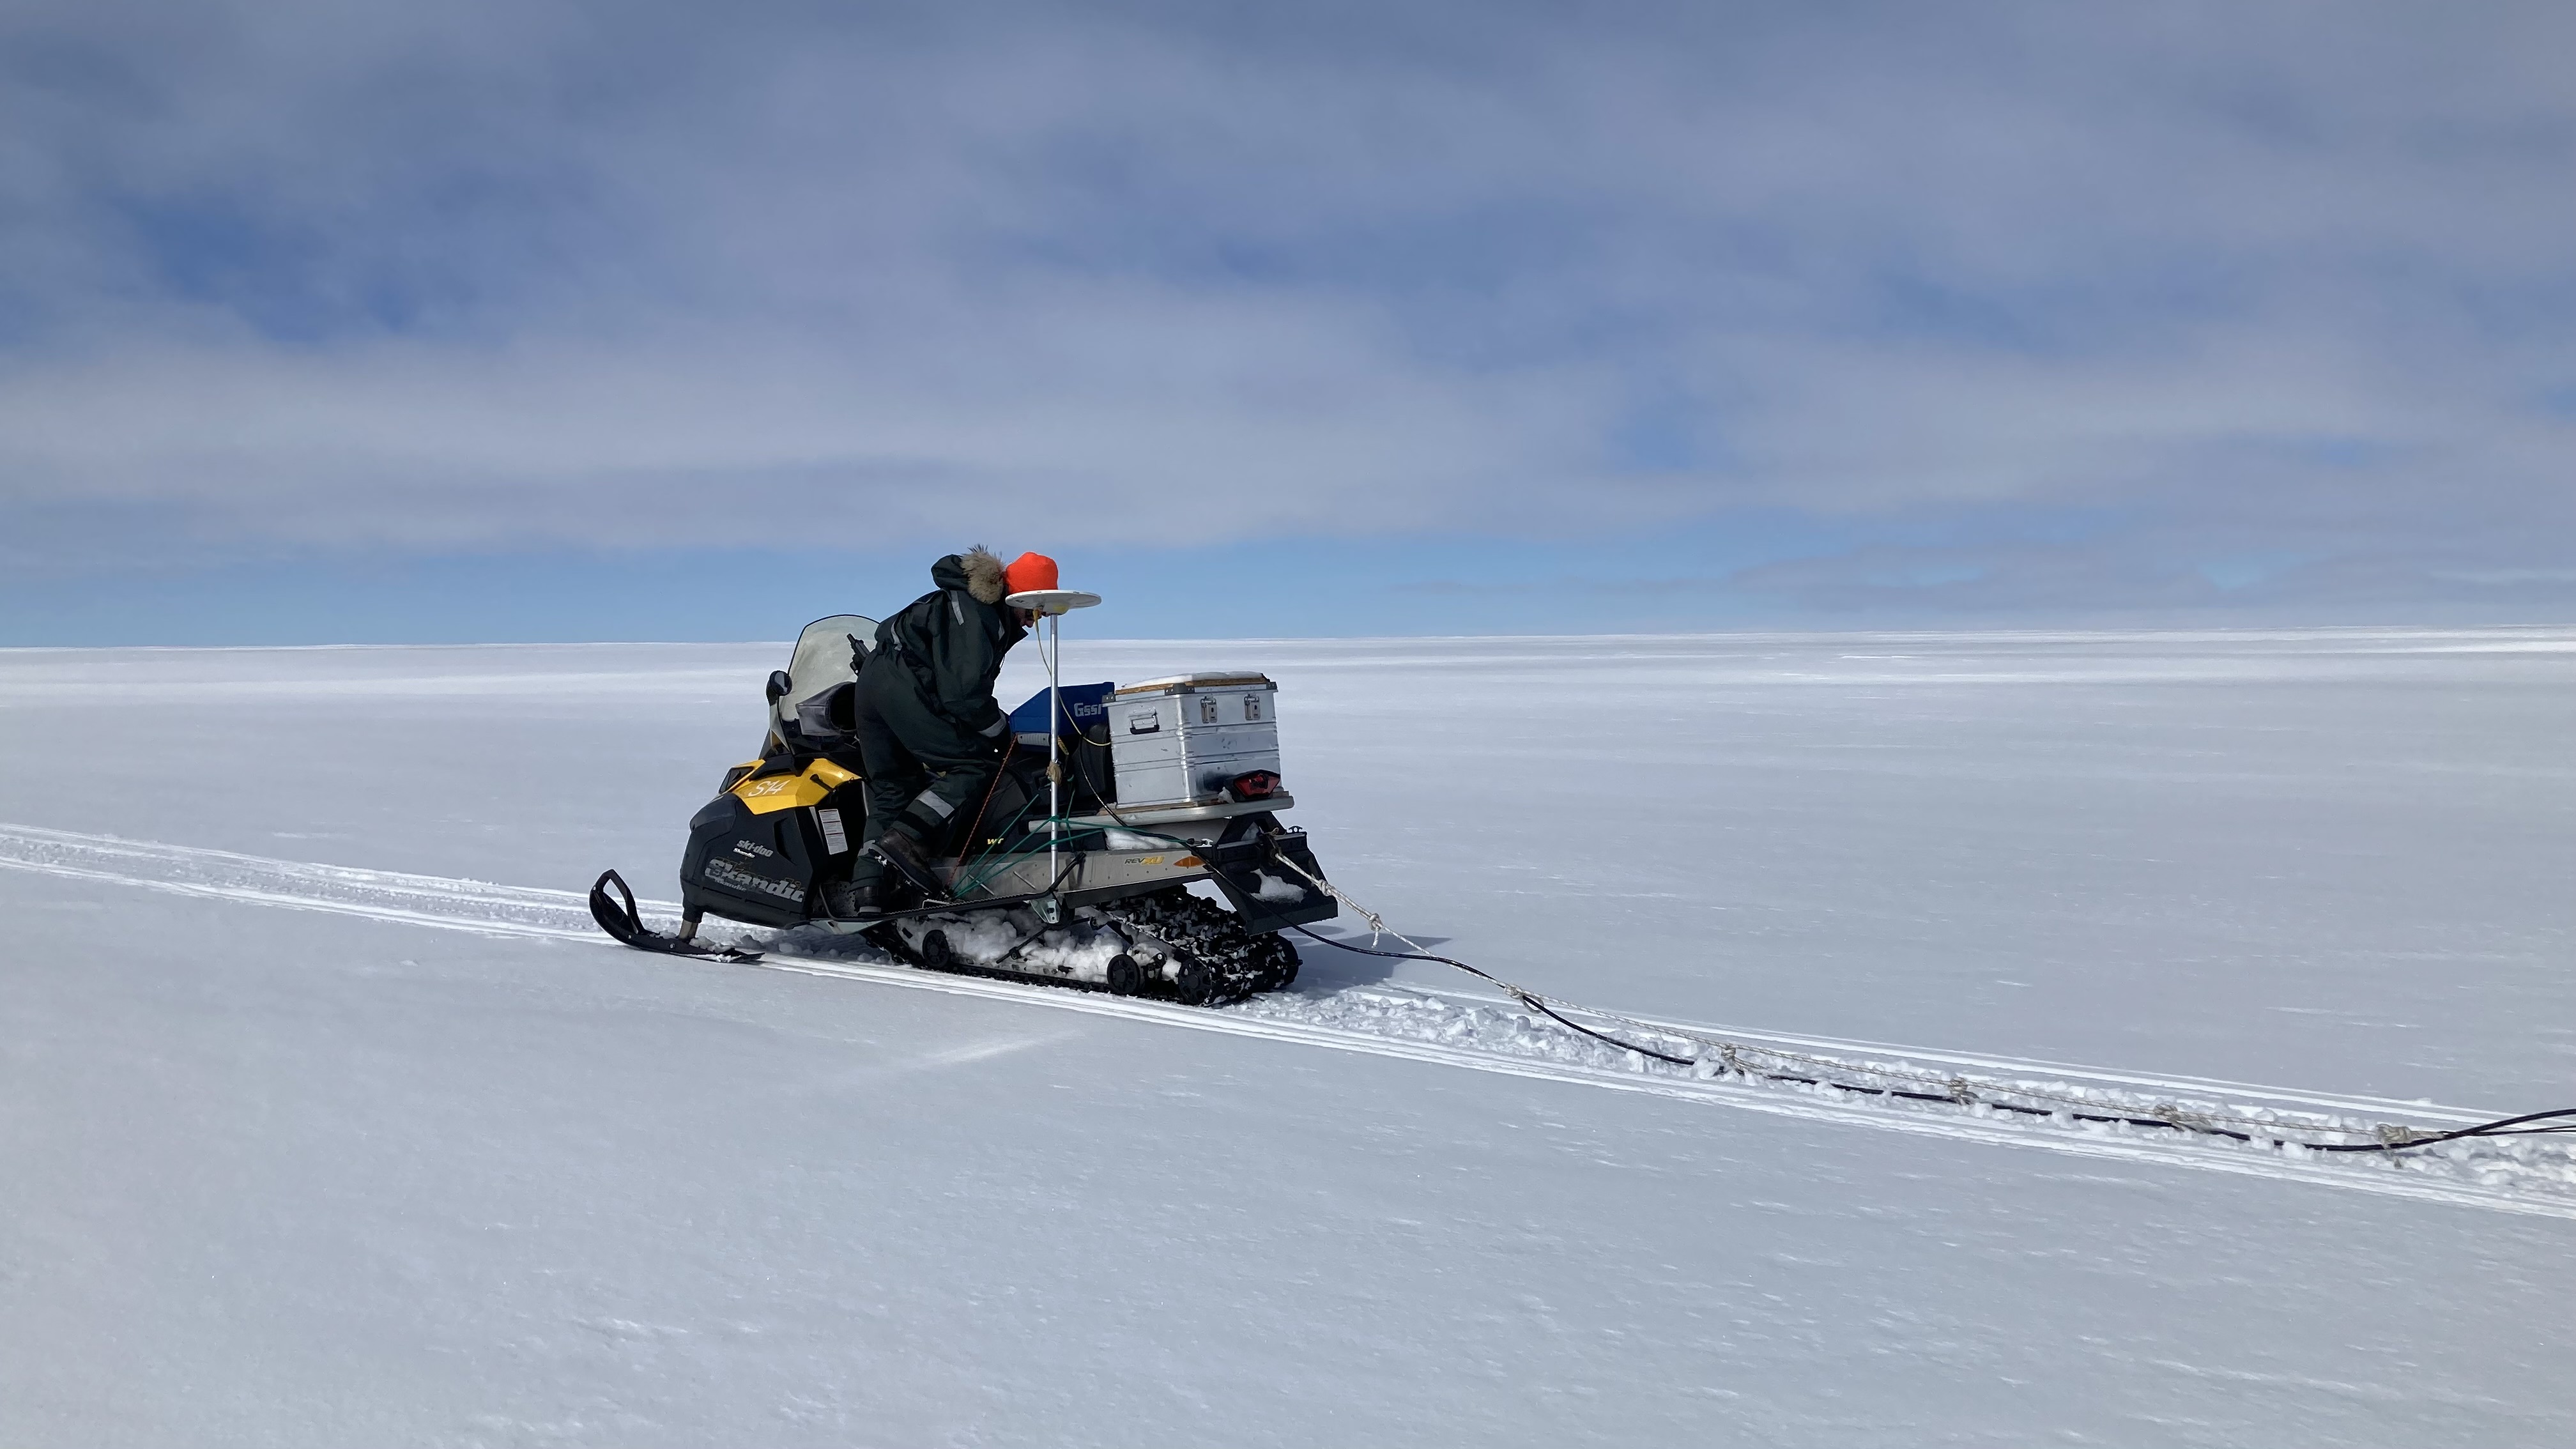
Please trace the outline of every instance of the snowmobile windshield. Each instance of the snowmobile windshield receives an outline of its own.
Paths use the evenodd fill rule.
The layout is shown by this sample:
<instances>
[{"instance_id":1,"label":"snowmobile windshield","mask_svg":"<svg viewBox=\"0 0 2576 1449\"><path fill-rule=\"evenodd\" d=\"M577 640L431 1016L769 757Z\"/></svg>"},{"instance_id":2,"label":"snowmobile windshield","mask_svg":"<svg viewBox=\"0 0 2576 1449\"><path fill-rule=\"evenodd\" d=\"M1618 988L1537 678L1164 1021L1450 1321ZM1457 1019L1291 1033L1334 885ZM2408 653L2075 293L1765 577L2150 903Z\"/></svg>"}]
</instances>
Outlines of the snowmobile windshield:
<instances>
[{"instance_id":1,"label":"snowmobile windshield","mask_svg":"<svg viewBox=\"0 0 2576 1449\"><path fill-rule=\"evenodd\" d=\"M774 703L772 725L784 738L795 739L798 722L797 707L855 679L858 661L872 648L878 621L860 615L839 615L819 619L802 630L788 667L791 688Z\"/></svg>"}]
</instances>

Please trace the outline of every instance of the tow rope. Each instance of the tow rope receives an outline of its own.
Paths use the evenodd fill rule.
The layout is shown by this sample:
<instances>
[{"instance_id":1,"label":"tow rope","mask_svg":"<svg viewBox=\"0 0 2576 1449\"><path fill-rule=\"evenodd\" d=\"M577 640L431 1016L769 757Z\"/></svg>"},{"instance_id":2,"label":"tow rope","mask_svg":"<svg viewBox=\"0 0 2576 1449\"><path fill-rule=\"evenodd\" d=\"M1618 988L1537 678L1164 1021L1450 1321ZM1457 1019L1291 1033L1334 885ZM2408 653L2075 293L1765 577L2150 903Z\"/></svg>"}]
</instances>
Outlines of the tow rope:
<instances>
[{"instance_id":1,"label":"tow rope","mask_svg":"<svg viewBox=\"0 0 2576 1449\"><path fill-rule=\"evenodd\" d=\"M2576 1107L2521 1114L2442 1132L2381 1122L2367 1142L2320 1142L2281 1133L2279 1123L2162 1103L2136 1113L2102 1111L2100 1102L2045 1090L1888 1067L1867 1066L1691 1032L1548 996L1460 960L1435 953L1387 925L1381 915L1362 905L1329 881L1273 850L1272 857L1369 924L1372 944L1364 948L1296 927L1299 933L1329 946L1370 956L1442 963L1492 984L1533 1012L1586 1037L1678 1068L1714 1069L1713 1076L1820 1088L1857 1095L1973 1107L2031 1116L2175 1131L2282 1149L2337 1153L2391 1153L2471 1138L2576 1134ZM1689 1057L1656 1049L1582 1024L1565 1013L1578 1014L1692 1048ZM1376 943L1388 937L1405 944L1410 951L1379 950Z\"/></svg>"}]
</instances>

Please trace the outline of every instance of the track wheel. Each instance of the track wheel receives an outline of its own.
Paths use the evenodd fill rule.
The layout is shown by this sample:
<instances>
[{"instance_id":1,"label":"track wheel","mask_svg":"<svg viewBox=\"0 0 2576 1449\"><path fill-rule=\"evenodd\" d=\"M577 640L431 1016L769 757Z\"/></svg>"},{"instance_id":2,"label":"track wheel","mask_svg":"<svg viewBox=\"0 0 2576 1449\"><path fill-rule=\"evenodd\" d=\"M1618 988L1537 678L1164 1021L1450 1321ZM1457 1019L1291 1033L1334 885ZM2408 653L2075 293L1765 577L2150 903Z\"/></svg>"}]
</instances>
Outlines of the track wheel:
<instances>
[{"instance_id":1,"label":"track wheel","mask_svg":"<svg viewBox=\"0 0 2576 1449\"><path fill-rule=\"evenodd\" d=\"M1196 1006L1205 1004L1212 993L1216 975L1204 964L1193 959L1182 966L1176 980L1178 1000L1185 1005Z\"/></svg>"},{"instance_id":2,"label":"track wheel","mask_svg":"<svg viewBox=\"0 0 2576 1449\"><path fill-rule=\"evenodd\" d=\"M1106 984L1111 994L1119 996L1135 995L1141 982L1141 970L1131 957L1123 953L1113 957L1107 965Z\"/></svg>"},{"instance_id":3,"label":"track wheel","mask_svg":"<svg viewBox=\"0 0 2576 1449\"><path fill-rule=\"evenodd\" d=\"M924 934L919 947L919 954L924 964L933 969L945 970L950 968L954 961L954 956L944 930L933 929Z\"/></svg>"}]
</instances>

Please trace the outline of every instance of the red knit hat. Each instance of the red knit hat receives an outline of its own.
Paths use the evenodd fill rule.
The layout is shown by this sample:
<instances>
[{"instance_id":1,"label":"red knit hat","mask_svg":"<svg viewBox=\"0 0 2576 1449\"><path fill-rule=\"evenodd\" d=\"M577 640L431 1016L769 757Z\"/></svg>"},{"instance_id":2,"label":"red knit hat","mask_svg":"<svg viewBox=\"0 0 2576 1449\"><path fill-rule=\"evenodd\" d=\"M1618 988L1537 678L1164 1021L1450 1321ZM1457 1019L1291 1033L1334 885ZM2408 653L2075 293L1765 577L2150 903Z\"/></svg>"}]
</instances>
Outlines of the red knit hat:
<instances>
[{"instance_id":1,"label":"red knit hat","mask_svg":"<svg viewBox=\"0 0 2576 1449\"><path fill-rule=\"evenodd\" d=\"M1004 574L1006 593L1011 594L1040 590L1056 590L1059 586L1059 572L1057 562L1051 557L1033 552L1025 552L1005 567Z\"/></svg>"}]
</instances>

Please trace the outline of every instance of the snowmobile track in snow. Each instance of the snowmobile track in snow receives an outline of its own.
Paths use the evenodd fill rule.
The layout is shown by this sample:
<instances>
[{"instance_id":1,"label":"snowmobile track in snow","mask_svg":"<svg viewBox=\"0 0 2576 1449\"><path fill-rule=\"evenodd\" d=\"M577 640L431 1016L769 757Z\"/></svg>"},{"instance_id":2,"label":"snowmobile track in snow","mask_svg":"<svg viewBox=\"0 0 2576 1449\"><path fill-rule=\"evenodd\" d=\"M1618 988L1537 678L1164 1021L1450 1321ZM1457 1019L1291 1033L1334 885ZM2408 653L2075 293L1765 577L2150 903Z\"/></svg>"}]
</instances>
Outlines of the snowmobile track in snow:
<instances>
[{"instance_id":1,"label":"snowmobile track in snow","mask_svg":"<svg viewBox=\"0 0 2576 1449\"><path fill-rule=\"evenodd\" d=\"M1499 997L1385 986L1267 996L1227 1009L1195 1008L815 954L840 941L744 934L748 943L769 953L757 967L966 996L1721 1106L1787 1117L1973 1142L2257 1177L2506 1212L2576 1219L2576 1157L2560 1139L2488 1140L2381 1158L2334 1158L2095 1124L1995 1114L1948 1104L1897 1103L1835 1091L1716 1079L1654 1065L1530 1020ZM0 867L187 896L321 912L490 935L573 941L619 949L591 923L583 893L304 862L0 823ZM2277 1122L2283 1131L2364 1130L2376 1120L2445 1128L2486 1120L2497 1113L2197 1078L2130 1074L2067 1064L1667 1022L1672 1027L1846 1060L1859 1070L1890 1066L2021 1083L2110 1108L2156 1109L2183 1097ZM646 909L676 917L675 904L645 901Z\"/></svg>"}]
</instances>

